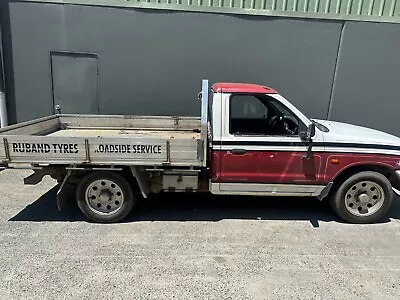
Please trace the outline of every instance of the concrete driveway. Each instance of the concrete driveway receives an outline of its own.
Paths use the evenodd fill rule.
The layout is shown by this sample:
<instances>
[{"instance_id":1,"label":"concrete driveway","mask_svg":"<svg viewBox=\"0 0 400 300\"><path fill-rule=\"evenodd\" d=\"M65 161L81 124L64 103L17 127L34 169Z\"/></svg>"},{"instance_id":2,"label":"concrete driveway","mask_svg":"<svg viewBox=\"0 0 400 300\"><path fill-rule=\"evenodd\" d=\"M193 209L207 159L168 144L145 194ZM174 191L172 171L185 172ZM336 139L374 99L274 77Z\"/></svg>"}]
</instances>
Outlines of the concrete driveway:
<instances>
[{"instance_id":1,"label":"concrete driveway","mask_svg":"<svg viewBox=\"0 0 400 300\"><path fill-rule=\"evenodd\" d=\"M31 171L6 171L0 173L0 299L235 299L400 299L400 200L396 200L387 220L371 225L353 225L343 223L332 214L328 207L314 199L282 198L218 197L183 195L171 197L157 196L140 205L139 209L125 223L108 225L87 223L72 201L63 212L58 212L55 201L55 181L48 179L36 186L24 186L21 179Z\"/></svg>"}]
</instances>

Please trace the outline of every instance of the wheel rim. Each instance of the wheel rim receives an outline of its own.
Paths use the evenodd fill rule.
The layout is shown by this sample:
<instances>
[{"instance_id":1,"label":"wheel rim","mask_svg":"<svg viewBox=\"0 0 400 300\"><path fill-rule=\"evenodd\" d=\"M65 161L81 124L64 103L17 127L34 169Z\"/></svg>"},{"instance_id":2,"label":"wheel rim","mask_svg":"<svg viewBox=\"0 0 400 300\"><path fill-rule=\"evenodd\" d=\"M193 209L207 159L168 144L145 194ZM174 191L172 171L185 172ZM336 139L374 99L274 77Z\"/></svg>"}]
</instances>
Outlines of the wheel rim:
<instances>
[{"instance_id":1,"label":"wheel rim","mask_svg":"<svg viewBox=\"0 0 400 300\"><path fill-rule=\"evenodd\" d=\"M350 188L345 195L345 205L347 210L352 214L360 217L364 217L372 215L378 211L382 206L385 200L385 195L382 187L378 184L374 182L370 181L361 181Z\"/></svg>"},{"instance_id":2,"label":"wheel rim","mask_svg":"<svg viewBox=\"0 0 400 300\"><path fill-rule=\"evenodd\" d=\"M86 190L85 195L86 202L89 208L94 212L98 214L107 215L114 214L120 210L124 202L124 195L119 185L115 182L111 180L105 179L101 179L93 182L88 186Z\"/></svg>"}]
</instances>

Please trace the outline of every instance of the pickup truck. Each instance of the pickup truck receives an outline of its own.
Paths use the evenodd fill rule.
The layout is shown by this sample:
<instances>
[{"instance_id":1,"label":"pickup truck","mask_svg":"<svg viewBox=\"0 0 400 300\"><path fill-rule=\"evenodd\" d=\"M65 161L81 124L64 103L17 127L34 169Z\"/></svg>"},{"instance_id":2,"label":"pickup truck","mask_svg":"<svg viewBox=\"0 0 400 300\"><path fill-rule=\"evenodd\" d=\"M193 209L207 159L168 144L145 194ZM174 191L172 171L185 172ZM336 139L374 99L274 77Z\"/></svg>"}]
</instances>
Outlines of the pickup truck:
<instances>
[{"instance_id":1,"label":"pickup truck","mask_svg":"<svg viewBox=\"0 0 400 300\"><path fill-rule=\"evenodd\" d=\"M274 89L261 85L242 83L216 83L209 89L208 80L203 80L201 91L198 95L201 105L201 117L108 115L74 115L58 114L10 126L0 129L0 168L21 168L26 166L32 169L34 173L23 180L25 184L38 184L45 175L49 175L60 183L56 201L59 209L63 207L66 197L61 196L66 185L76 188L76 201L83 214L91 221L105 223L121 221L130 214L139 198L146 198L152 193L193 192L210 192L214 194L269 196L307 196L329 201L335 213L347 222L356 223L376 222L387 214L395 194L400 191L400 138L375 130L343 123L308 118Z\"/></svg>"}]
</instances>

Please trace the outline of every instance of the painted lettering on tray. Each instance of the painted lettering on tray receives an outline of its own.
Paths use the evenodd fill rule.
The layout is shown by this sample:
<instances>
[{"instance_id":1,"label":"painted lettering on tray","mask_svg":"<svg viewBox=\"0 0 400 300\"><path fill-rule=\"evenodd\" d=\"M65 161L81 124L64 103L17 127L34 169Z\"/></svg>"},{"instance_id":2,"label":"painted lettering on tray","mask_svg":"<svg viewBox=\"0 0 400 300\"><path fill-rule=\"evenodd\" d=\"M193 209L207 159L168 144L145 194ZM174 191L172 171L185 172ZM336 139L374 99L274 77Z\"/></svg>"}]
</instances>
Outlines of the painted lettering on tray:
<instances>
[{"instance_id":1,"label":"painted lettering on tray","mask_svg":"<svg viewBox=\"0 0 400 300\"><path fill-rule=\"evenodd\" d=\"M51 153L68 154L74 154L79 152L78 145L78 144L65 143L59 144L32 143L12 143L12 151L15 153L48 153L53 152Z\"/></svg>"},{"instance_id":2,"label":"painted lettering on tray","mask_svg":"<svg viewBox=\"0 0 400 300\"><path fill-rule=\"evenodd\" d=\"M141 153L146 154L162 154L161 145L139 145L119 144L115 145L111 144L100 144L95 151L95 153L126 153L131 154L129 153L137 154Z\"/></svg>"}]
</instances>

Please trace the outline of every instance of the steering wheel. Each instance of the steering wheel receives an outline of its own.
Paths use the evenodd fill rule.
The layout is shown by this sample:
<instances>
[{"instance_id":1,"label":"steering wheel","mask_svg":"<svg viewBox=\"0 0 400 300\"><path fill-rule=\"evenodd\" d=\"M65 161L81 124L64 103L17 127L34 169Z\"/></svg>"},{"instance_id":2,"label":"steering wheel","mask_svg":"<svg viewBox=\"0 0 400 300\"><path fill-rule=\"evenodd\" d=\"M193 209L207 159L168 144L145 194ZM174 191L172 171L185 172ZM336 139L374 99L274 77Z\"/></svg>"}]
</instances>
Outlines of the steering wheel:
<instances>
[{"instance_id":1,"label":"steering wheel","mask_svg":"<svg viewBox=\"0 0 400 300\"><path fill-rule=\"evenodd\" d=\"M269 123L273 129L278 131L280 134L281 132L284 134L293 135L298 133L298 122L294 117L290 116L286 116L283 114L272 117L269 122Z\"/></svg>"}]
</instances>

